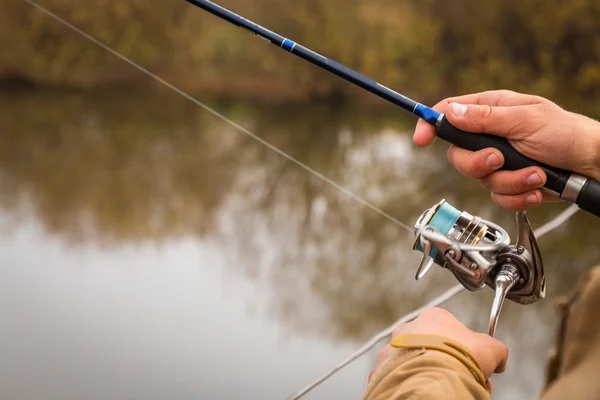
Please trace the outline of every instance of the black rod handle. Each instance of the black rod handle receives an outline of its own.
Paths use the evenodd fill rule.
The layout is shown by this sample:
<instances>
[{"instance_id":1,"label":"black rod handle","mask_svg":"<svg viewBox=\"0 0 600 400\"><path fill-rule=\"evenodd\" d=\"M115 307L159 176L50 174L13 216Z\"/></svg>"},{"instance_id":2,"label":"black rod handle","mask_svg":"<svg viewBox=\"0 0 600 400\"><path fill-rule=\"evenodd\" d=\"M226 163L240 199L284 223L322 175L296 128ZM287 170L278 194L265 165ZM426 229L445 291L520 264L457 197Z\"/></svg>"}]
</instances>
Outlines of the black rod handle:
<instances>
[{"instance_id":1,"label":"black rod handle","mask_svg":"<svg viewBox=\"0 0 600 400\"><path fill-rule=\"evenodd\" d=\"M600 182L592 179L588 179L581 190L576 202L580 208L588 212L597 216L600 216Z\"/></svg>"},{"instance_id":2,"label":"black rod handle","mask_svg":"<svg viewBox=\"0 0 600 400\"><path fill-rule=\"evenodd\" d=\"M515 150L506 138L487 134L479 134L466 132L455 127L444 116L438 125L437 136L461 148L474 151L492 147L498 149L504 156L505 161L502 169L509 170L517 170L532 166L538 166L546 173L547 179L545 187L559 194L561 194L569 177L571 172L552 167L525 156Z\"/></svg>"},{"instance_id":3,"label":"black rod handle","mask_svg":"<svg viewBox=\"0 0 600 400\"><path fill-rule=\"evenodd\" d=\"M464 149L475 151L487 148L496 148L504 155L505 161L502 170L516 170L532 166L539 166L546 174L547 180L544 186L561 197L566 186L573 174L572 172L550 166L527 157L515 150L506 138L485 134L470 133L459 129L452 125L444 116L440 121L437 128L437 136L442 139ZM587 178L586 182L574 199L565 199L575 202L580 208L600 217L600 182Z\"/></svg>"}]
</instances>

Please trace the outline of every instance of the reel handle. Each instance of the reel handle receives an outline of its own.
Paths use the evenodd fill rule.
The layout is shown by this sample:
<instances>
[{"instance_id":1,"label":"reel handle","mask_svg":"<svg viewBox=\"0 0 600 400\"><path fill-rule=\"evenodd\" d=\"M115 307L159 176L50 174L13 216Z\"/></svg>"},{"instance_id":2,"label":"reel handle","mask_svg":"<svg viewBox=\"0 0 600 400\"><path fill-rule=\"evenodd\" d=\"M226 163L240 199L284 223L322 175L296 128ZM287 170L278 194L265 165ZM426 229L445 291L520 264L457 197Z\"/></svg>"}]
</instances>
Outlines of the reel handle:
<instances>
[{"instance_id":1,"label":"reel handle","mask_svg":"<svg viewBox=\"0 0 600 400\"><path fill-rule=\"evenodd\" d=\"M437 124L437 136L444 140L464 149L475 151L492 147L501 151L505 158L505 162L501 169L508 170L517 170L532 166L538 166L546 173L547 179L545 188L561 199L578 204L580 208L600 217L600 182L568 171L550 166L527 157L515 150L506 138L487 134L479 134L467 132L459 129L452 125L444 115Z\"/></svg>"},{"instance_id":2,"label":"reel handle","mask_svg":"<svg viewBox=\"0 0 600 400\"><path fill-rule=\"evenodd\" d=\"M489 336L494 337L495 335L499 317L504 301L512 287L517 283L520 277L518 272L514 266L506 266L498 272L494 280L495 286L495 293L488 326L488 332Z\"/></svg>"}]
</instances>

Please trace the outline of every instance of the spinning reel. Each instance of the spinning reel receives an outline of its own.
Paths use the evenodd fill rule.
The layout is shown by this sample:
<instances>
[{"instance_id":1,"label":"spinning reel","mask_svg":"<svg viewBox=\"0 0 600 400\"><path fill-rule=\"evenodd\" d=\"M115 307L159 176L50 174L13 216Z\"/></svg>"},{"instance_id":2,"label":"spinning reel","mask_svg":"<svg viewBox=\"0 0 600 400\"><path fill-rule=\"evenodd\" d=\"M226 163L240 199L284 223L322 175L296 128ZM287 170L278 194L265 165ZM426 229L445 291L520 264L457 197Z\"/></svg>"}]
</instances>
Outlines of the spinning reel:
<instances>
[{"instance_id":1,"label":"spinning reel","mask_svg":"<svg viewBox=\"0 0 600 400\"><path fill-rule=\"evenodd\" d=\"M487 285L495 291L488 329L489 336L494 336L500 312L505 298L521 304L531 304L545 297L545 279L541 256L536 240L525 211L516 212L517 234L516 244L511 244L510 237L504 229L494 223L458 210L443 200L422 214L415 225L416 240L413 248L424 253L416 274L416 280L421 279L434 264L450 270L459 282L470 291L479 291Z\"/></svg>"}]
</instances>

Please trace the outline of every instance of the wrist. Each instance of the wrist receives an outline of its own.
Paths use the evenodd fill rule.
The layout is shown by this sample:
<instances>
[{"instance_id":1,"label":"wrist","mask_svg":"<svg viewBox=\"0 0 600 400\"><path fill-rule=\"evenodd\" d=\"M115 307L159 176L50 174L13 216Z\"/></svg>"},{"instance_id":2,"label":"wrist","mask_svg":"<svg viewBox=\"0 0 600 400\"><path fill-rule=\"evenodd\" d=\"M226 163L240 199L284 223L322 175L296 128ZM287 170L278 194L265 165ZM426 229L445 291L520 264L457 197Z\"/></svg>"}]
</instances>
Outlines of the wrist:
<instances>
[{"instance_id":1,"label":"wrist","mask_svg":"<svg viewBox=\"0 0 600 400\"><path fill-rule=\"evenodd\" d=\"M399 336L394 337L390 343L394 347L400 349L427 349L441 352L454 358L468 368L478 382L487 390L486 380L483 369L479 362L469 350L460 344L446 337L436 335L420 334L404 334Z\"/></svg>"},{"instance_id":2,"label":"wrist","mask_svg":"<svg viewBox=\"0 0 600 400\"><path fill-rule=\"evenodd\" d=\"M574 114L577 118L576 130L579 134L576 140L580 140L584 144L582 150L582 157L580 167L576 172L580 173L592 179L600 180L600 122L588 117L577 114Z\"/></svg>"},{"instance_id":3,"label":"wrist","mask_svg":"<svg viewBox=\"0 0 600 400\"><path fill-rule=\"evenodd\" d=\"M417 348L395 348L383 362L377 370L372 373L363 395L363 400L373 400L388 399L390 391L406 394L410 393L413 397L418 393L426 392L428 398L437 393L433 398L444 398L447 393L444 389L444 375L446 379L446 387L456 391L462 384L469 394L480 393L477 397L483 399L483 393L489 393L488 387L482 384L469 367L457 358L443 351L427 348L419 338ZM433 387L422 384L428 380L436 380Z\"/></svg>"},{"instance_id":4,"label":"wrist","mask_svg":"<svg viewBox=\"0 0 600 400\"><path fill-rule=\"evenodd\" d=\"M594 151L594 155L592 161L592 173L590 177L600 181L600 122L594 121L595 125L594 146L593 145Z\"/></svg>"}]
</instances>

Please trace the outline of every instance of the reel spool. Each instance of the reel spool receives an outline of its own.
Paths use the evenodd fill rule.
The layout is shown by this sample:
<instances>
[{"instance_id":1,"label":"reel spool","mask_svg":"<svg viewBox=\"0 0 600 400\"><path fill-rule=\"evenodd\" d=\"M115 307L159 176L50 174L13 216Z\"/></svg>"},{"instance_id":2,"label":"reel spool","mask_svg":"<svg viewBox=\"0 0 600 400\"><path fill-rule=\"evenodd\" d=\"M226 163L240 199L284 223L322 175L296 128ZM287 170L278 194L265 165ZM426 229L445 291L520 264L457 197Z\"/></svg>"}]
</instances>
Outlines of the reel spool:
<instances>
[{"instance_id":1,"label":"reel spool","mask_svg":"<svg viewBox=\"0 0 600 400\"><path fill-rule=\"evenodd\" d=\"M521 304L530 304L545 297L545 280L540 251L525 211L516 213L518 235L516 244L512 245L508 233L501 227L489 221L459 210L443 200L420 215L415 225L416 240L412 248L424 254L415 275L417 280L422 279L434 264L451 271L458 281L469 291L476 291L488 286L495 290L495 295L489 322L489 335L494 336L498 319L505 297Z\"/></svg>"}]
</instances>

